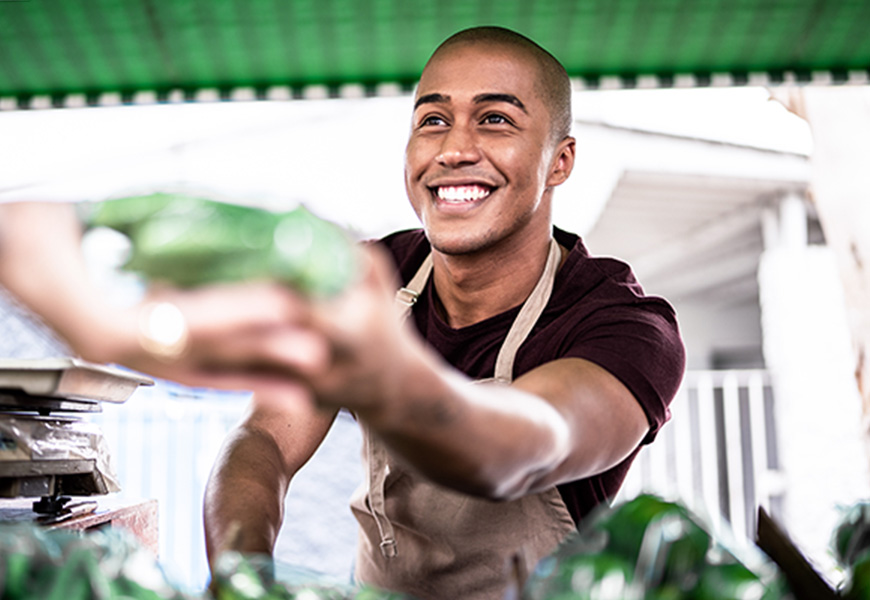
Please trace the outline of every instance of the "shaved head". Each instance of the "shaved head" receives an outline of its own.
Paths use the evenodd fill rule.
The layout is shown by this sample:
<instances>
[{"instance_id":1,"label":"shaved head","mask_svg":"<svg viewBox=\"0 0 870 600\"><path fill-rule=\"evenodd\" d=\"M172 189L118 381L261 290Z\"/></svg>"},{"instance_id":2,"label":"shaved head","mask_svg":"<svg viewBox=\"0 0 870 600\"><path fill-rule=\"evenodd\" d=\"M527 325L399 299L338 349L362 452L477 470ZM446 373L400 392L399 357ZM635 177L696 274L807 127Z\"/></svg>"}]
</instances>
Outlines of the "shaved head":
<instances>
[{"instance_id":1,"label":"shaved head","mask_svg":"<svg viewBox=\"0 0 870 600\"><path fill-rule=\"evenodd\" d=\"M463 30L451 36L438 47L430 58L430 62L437 56L447 50L466 45L470 46L479 44L491 46L501 46L522 52L533 58L539 67L538 72L539 81L536 87L542 100L550 113L552 138L557 142L569 136L572 124L571 103L572 90L569 76L560 62L552 55L530 39L507 28L486 26Z\"/></svg>"}]
</instances>

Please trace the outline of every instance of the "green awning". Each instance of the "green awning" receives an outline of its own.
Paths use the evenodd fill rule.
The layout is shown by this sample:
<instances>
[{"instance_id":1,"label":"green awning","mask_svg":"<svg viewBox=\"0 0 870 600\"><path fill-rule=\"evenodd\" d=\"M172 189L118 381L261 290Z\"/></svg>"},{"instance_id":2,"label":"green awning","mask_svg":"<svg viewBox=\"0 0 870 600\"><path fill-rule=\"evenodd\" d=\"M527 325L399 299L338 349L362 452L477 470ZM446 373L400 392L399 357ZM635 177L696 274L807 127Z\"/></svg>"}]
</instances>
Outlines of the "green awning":
<instances>
[{"instance_id":1,"label":"green awning","mask_svg":"<svg viewBox=\"0 0 870 600\"><path fill-rule=\"evenodd\" d=\"M378 94L383 84L411 87L432 49L451 33L473 25L498 24L527 34L555 54L581 84L594 87L611 79L621 86L671 86L687 79L694 85L715 84L720 77L726 84L866 80L870 62L870 0L475 0L97 0L0 0L0 100L5 108L30 106L38 96L48 105L70 105L70 95L79 103L98 103L107 93L123 101L198 98L206 89L211 97L268 97L276 88L291 96L302 96L315 85L327 95Z\"/></svg>"}]
</instances>

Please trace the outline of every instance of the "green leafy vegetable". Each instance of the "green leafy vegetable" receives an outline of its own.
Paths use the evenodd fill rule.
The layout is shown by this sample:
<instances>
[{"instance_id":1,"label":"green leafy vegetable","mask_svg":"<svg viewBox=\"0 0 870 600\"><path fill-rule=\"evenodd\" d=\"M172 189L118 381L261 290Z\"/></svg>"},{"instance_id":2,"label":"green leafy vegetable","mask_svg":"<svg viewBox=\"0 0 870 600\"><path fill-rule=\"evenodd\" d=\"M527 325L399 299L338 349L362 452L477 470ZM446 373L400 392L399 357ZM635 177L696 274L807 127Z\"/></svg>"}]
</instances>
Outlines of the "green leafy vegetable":
<instances>
[{"instance_id":1,"label":"green leafy vegetable","mask_svg":"<svg viewBox=\"0 0 870 600\"><path fill-rule=\"evenodd\" d=\"M96 598L102 600L181 600L188 598L173 588L160 569L154 557L131 536L119 529L108 529L86 534L69 530L46 530L32 524L16 523L12 524L0 524L0 598L7 600L90 600Z\"/></svg>"},{"instance_id":2,"label":"green leafy vegetable","mask_svg":"<svg viewBox=\"0 0 870 600\"><path fill-rule=\"evenodd\" d=\"M180 287L191 287L215 283L262 279L278 280L312 296L328 296L338 293L352 280L356 270L355 246L345 232L333 224L319 218L303 207L283 213L175 194L156 193L149 195L109 200L88 206L85 217L88 227L109 227L126 236L131 241L131 253L125 268L150 280L165 281Z\"/></svg>"},{"instance_id":3,"label":"green leafy vegetable","mask_svg":"<svg viewBox=\"0 0 870 600\"><path fill-rule=\"evenodd\" d=\"M790 597L787 587L775 566L758 553L746 564L713 537L703 522L682 505L650 495L641 495L634 499L613 507L605 507L587 518L578 533L566 540L555 553L541 561L526 586L523 597L527 600L589 600L606 598L616 600L783 600Z\"/></svg>"},{"instance_id":4,"label":"green leafy vegetable","mask_svg":"<svg viewBox=\"0 0 870 600\"><path fill-rule=\"evenodd\" d=\"M844 569L847 576L840 594L850 600L870 600L870 501L862 501L844 509L839 522L832 535L832 548L835 558Z\"/></svg>"}]
</instances>

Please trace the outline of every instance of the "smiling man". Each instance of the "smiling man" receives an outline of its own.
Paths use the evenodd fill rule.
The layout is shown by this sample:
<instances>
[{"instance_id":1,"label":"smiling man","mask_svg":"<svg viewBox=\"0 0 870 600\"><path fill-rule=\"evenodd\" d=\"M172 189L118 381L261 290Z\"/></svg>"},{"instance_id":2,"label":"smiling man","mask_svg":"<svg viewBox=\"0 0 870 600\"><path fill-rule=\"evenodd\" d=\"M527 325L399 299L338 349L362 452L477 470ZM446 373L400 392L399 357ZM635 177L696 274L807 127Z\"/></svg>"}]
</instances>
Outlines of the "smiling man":
<instances>
[{"instance_id":1,"label":"smiling man","mask_svg":"<svg viewBox=\"0 0 870 600\"><path fill-rule=\"evenodd\" d=\"M422 598L501 599L513 579L521 577L561 542L593 508L614 497L638 449L656 437L683 374L684 352L673 310L663 299L646 296L625 263L590 256L579 237L553 227L550 214L554 188L567 179L574 165L575 141L570 135L570 81L554 57L526 38L501 28L478 28L458 33L440 45L425 67L416 94L405 167L406 190L423 229L396 233L365 249L365 274L355 286L329 304L299 305L286 324L310 352L289 352L283 375L299 384L293 398L256 396L249 416L227 440L210 479L206 499L206 534L211 558L228 545L247 552L270 553L282 521L283 500L292 479L322 441L338 409L352 410L364 429L366 480L350 504L360 524L356 580Z\"/></svg>"}]
</instances>

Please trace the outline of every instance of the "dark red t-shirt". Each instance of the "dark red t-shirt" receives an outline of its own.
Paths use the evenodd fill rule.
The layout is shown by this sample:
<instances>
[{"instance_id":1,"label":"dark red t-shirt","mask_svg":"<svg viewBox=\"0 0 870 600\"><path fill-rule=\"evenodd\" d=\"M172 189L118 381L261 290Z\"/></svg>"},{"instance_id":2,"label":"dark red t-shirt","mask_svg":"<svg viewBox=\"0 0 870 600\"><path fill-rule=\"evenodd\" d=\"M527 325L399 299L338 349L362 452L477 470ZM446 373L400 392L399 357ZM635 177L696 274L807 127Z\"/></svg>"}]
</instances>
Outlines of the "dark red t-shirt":
<instances>
[{"instance_id":1,"label":"dark red t-shirt","mask_svg":"<svg viewBox=\"0 0 870 600\"><path fill-rule=\"evenodd\" d=\"M670 415L668 407L678 388L684 372L685 354L673 308L663 299L645 295L627 264L611 258L591 257L579 237L555 228L553 237L571 252L557 274L551 299L529 336L519 349L514 364L514 378L540 365L560 358L575 357L595 362L615 376L631 391L646 413L651 427L643 443L650 443ZM473 379L492 378L498 352L520 308L515 308L468 327L454 329L447 325L434 308L434 287L430 279L413 309L413 318L420 333L450 364ZM557 486L576 524L599 504L615 496L637 451L605 473ZM421 229L394 233L380 241L391 251L404 284L412 278L431 249Z\"/></svg>"}]
</instances>

